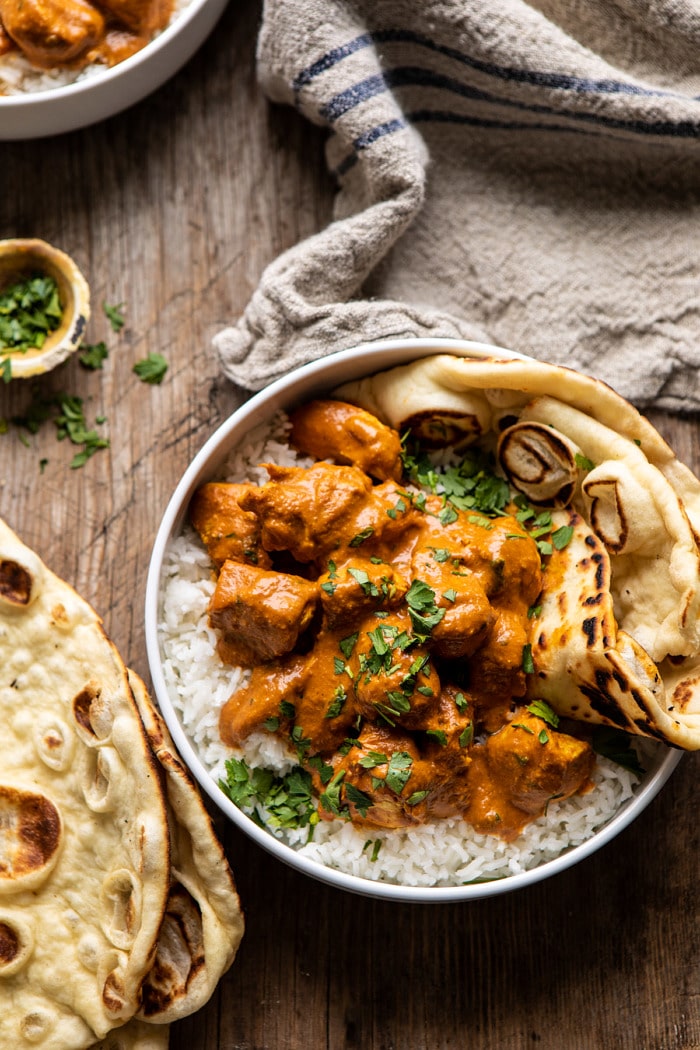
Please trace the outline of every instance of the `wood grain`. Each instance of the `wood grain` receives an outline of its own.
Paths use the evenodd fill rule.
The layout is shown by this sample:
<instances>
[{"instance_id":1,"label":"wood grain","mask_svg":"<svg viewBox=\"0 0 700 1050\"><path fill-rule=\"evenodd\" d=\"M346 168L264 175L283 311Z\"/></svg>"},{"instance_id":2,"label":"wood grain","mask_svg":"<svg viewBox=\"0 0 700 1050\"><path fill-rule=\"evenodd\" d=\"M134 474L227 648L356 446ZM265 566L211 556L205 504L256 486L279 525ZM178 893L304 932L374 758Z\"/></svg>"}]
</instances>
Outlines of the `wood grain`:
<instances>
[{"instance_id":1,"label":"wood grain","mask_svg":"<svg viewBox=\"0 0 700 1050\"><path fill-rule=\"evenodd\" d=\"M0 171L0 236L41 236L73 254L92 285L94 311L87 338L106 341L111 353L102 372L86 372L75 359L38 383L14 383L0 390L0 419L24 416L32 399L65 392L83 397L89 420L103 413L112 449L97 453L82 470L69 469L73 451L48 423L24 445L15 426L0 438L0 515L103 614L109 633L135 669L147 676L143 623L145 580L152 543L165 505L190 458L245 395L222 378L210 341L214 332L240 315L264 266L285 248L329 222L334 190L325 172L322 136L293 112L269 106L256 85L254 51L261 6L254 0L233 2L213 36L183 71L148 100L97 127L39 142L3 144ZM518 893L464 905L402 905L349 896L292 872L217 818L238 882L247 917L247 933L235 964L204 1011L172 1027L172 1050L523 1050L678 1050L700 1046L700 933L698 918L697 756L686 756L664 791L633 826L576 868ZM687 463L700 470L697 422L654 414L654 420ZM131 367L151 349L165 354L170 368L161 387L139 383ZM102 302L125 303L126 326L119 335L109 330Z\"/></svg>"}]
</instances>

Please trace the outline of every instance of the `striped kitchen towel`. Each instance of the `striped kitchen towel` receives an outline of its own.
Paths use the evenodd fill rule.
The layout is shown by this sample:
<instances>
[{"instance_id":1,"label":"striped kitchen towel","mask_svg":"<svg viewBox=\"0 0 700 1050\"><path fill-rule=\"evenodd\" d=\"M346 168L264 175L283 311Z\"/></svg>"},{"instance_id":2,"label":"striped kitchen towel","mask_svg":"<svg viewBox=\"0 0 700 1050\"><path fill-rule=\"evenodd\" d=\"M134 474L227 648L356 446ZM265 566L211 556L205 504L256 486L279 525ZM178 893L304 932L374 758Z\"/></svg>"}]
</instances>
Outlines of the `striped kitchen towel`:
<instances>
[{"instance_id":1,"label":"striped kitchen towel","mask_svg":"<svg viewBox=\"0 0 700 1050\"><path fill-rule=\"evenodd\" d=\"M338 187L332 224L288 251L267 268L242 318L214 338L226 374L243 388L257 389L299 364L368 339L409 335L477 338L588 372L607 381L639 405L691 411L700 408L700 6L695 0L266 0L258 48L259 78L271 100L295 106L304 117L328 129L327 161Z\"/></svg>"}]
</instances>

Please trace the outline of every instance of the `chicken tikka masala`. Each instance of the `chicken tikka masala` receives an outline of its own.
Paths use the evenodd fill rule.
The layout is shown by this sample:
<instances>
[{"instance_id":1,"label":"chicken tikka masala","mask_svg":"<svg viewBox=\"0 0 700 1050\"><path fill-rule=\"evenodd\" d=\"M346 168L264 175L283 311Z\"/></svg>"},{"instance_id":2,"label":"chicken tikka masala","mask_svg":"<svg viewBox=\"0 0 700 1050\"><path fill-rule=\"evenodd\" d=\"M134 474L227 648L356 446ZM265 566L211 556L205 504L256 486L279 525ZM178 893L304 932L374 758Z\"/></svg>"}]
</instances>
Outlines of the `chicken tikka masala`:
<instances>
[{"instance_id":1,"label":"chicken tikka masala","mask_svg":"<svg viewBox=\"0 0 700 1050\"><path fill-rule=\"evenodd\" d=\"M32 64L43 69L62 67L80 68L96 62L111 66L117 64L145 46L157 32L167 26L173 14L173 0L44 0L0 0L0 56L11 51L21 51Z\"/></svg>"},{"instance_id":2,"label":"chicken tikka masala","mask_svg":"<svg viewBox=\"0 0 700 1050\"><path fill-rule=\"evenodd\" d=\"M316 460L311 467L265 464L270 480L263 484L210 482L197 489L189 514L216 567L216 585L207 615L219 634L218 653L225 663L250 669L249 681L232 695L221 712L220 732L225 745L239 749L253 733L270 732L287 743L310 779L321 819L345 818L362 827L393 830L456 815L478 830L512 840L553 801L588 789L595 756L587 741L561 731L553 711L532 692L529 633L542 583L542 535L547 534L546 518L512 496L506 482L484 466L484 453L469 452L458 466L439 473L418 449L407 455L398 433L361 408L328 399L304 405L291 415L291 445Z\"/></svg>"}]
</instances>

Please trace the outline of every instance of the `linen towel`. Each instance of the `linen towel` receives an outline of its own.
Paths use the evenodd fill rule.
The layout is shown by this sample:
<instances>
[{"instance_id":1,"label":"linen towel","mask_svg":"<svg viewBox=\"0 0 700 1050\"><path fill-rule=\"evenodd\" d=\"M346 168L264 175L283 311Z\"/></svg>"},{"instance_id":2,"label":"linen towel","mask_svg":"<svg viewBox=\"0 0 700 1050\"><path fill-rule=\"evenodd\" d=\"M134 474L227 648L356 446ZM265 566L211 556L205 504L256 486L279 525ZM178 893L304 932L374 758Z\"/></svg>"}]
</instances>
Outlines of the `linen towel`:
<instances>
[{"instance_id":1,"label":"linen towel","mask_svg":"<svg viewBox=\"0 0 700 1050\"><path fill-rule=\"evenodd\" d=\"M409 335L476 338L586 372L605 380L638 405L688 412L700 408L700 250L700 3L688 0L266 0L258 46L258 78L271 101L295 106L307 119L328 128L327 163L338 184L333 223L291 249L267 267L243 317L214 337L225 374L242 387L255 390L300 364L369 339Z\"/></svg>"}]
</instances>

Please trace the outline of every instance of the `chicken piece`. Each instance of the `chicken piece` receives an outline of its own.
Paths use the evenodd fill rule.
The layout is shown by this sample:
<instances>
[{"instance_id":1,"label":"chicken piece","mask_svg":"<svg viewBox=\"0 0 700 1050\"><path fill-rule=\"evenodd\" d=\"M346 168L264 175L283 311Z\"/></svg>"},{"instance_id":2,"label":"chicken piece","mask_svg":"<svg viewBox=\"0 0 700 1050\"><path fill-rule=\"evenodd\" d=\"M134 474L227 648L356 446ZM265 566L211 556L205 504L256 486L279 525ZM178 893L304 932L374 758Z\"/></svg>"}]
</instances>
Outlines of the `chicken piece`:
<instances>
[{"instance_id":1,"label":"chicken piece","mask_svg":"<svg viewBox=\"0 0 700 1050\"><path fill-rule=\"evenodd\" d=\"M524 613L518 609L497 609L497 617L486 643L475 652L470 661L470 680L473 691L478 695L479 703L491 700L502 703L505 697L521 697L525 694L526 680L523 665L523 652L528 639Z\"/></svg>"},{"instance_id":2,"label":"chicken piece","mask_svg":"<svg viewBox=\"0 0 700 1050\"><path fill-rule=\"evenodd\" d=\"M260 542L260 527L255 515L241 508L240 500L243 495L257 486L251 484L211 483L203 484L194 494L189 507L189 516L191 523L200 536L215 564L220 568L227 559L242 562L269 569L271 562Z\"/></svg>"},{"instance_id":3,"label":"chicken piece","mask_svg":"<svg viewBox=\"0 0 700 1050\"><path fill-rule=\"evenodd\" d=\"M400 604L408 588L407 581L386 562L356 557L351 557L337 566L334 560L329 561L327 571L318 578L322 608L327 626L331 630L344 625L349 625L376 609L388 609Z\"/></svg>"},{"instance_id":4,"label":"chicken piece","mask_svg":"<svg viewBox=\"0 0 700 1050\"><path fill-rule=\"evenodd\" d=\"M16 46L0 21L0 56L13 50Z\"/></svg>"},{"instance_id":5,"label":"chicken piece","mask_svg":"<svg viewBox=\"0 0 700 1050\"><path fill-rule=\"evenodd\" d=\"M96 5L105 12L108 19L115 20L125 26L135 34L149 35L168 24L172 11L172 0L95 0Z\"/></svg>"},{"instance_id":6,"label":"chicken piece","mask_svg":"<svg viewBox=\"0 0 700 1050\"><path fill-rule=\"evenodd\" d=\"M351 636L339 643L344 653L350 653L347 662L351 673L357 711L370 720L380 720L391 726L399 725L404 729L419 728L426 716L436 705L440 692L440 682L425 645L416 645L410 634L410 619L405 612L392 611L386 616L371 615L361 622Z\"/></svg>"},{"instance_id":7,"label":"chicken piece","mask_svg":"<svg viewBox=\"0 0 700 1050\"><path fill-rule=\"evenodd\" d=\"M474 706L469 694L454 685L448 684L442 688L436 705L425 719L421 728L421 753L439 765L453 771L458 771L468 764L468 751L474 739L474 727L473 720Z\"/></svg>"},{"instance_id":8,"label":"chicken piece","mask_svg":"<svg viewBox=\"0 0 700 1050\"><path fill-rule=\"evenodd\" d=\"M318 593L317 585L300 577L260 569L229 560L224 562L208 609L210 624L222 632L217 651L224 662L240 666L251 666L266 661L276 659L290 652L305 629L309 626L316 608Z\"/></svg>"},{"instance_id":9,"label":"chicken piece","mask_svg":"<svg viewBox=\"0 0 700 1050\"><path fill-rule=\"evenodd\" d=\"M100 39L104 32L104 19L97 9L83 0L0 0L0 18L7 33L32 63L43 68L47 68L77 59Z\"/></svg>"},{"instance_id":10,"label":"chicken piece","mask_svg":"<svg viewBox=\"0 0 700 1050\"><path fill-rule=\"evenodd\" d=\"M238 747L253 733L264 730L276 733L281 725L288 729L292 719L289 705L294 708L304 684L306 670L304 657L293 656L287 660L257 666L252 671L248 683L236 690L220 711L219 730L223 743L230 747Z\"/></svg>"},{"instance_id":11,"label":"chicken piece","mask_svg":"<svg viewBox=\"0 0 700 1050\"><path fill-rule=\"evenodd\" d=\"M426 583L435 592L435 605L444 611L441 621L432 629L430 642L432 651L439 657L454 659L471 656L486 640L496 620L496 615L477 575L467 569L456 568L447 548L422 547L416 550L412 562L412 572L415 578Z\"/></svg>"},{"instance_id":12,"label":"chicken piece","mask_svg":"<svg viewBox=\"0 0 700 1050\"><path fill-rule=\"evenodd\" d=\"M356 743L347 754L334 759L332 780L320 788L319 815L331 819L344 811L348 812L353 823L364 827L386 829L416 826L424 822L427 815L427 799L432 786L432 766L421 758L415 743L409 735L376 725L365 725Z\"/></svg>"},{"instance_id":13,"label":"chicken piece","mask_svg":"<svg viewBox=\"0 0 700 1050\"><path fill-rule=\"evenodd\" d=\"M380 480L400 480L402 471L400 438L397 432L363 409L345 402L330 400L316 400L304 405L291 414L291 442L298 449L318 459L331 459L341 464L349 464Z\"/></svg>"},{"instance_id":14,"label":"chicken piece","mask_svg":"<svg viewBox=\"0 0 700 1050\"><path fill-rule=\"evenodd\" d=\"M270 482L245 494L241 499L241 506L258 517L262 528L262 546L269 551L289 551L296 560L303 563L318 562L325 566L326 560L341 548L363 547L363 554L379 541L401 531L415 513L406 501L402 501L393 483L386 483L373 489L370 478L357 468L317 463L310 468L282 467L265 464L271 478Z\"/></svg>"},{"instance_id":15,"label":"chicken piece","mask_svg":"<svg viewBox=\"0 0 700 1050\"><path fill-rule=\"evenodd\" d=\"M513 804L519 809L532 816L541 814L551 800L568 798L587 784L595 762L594 752L588 743L553 729L542 719L523 709L518 709L511 723L488 738L485 745L488 764L493 778L500 781Z\"/></svg>"}]
</instances>

